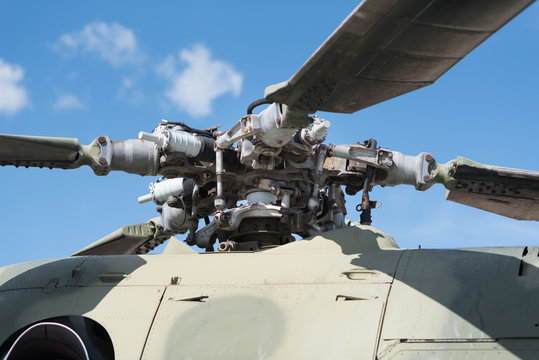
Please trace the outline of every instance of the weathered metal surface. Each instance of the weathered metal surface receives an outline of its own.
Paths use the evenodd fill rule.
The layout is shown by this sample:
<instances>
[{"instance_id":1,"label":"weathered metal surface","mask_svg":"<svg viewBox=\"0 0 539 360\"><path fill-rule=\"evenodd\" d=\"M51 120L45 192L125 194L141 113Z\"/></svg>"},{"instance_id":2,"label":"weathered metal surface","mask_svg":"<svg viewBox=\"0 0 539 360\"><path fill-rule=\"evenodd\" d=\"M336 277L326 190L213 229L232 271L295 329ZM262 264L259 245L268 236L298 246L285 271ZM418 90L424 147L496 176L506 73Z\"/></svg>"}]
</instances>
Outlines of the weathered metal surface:
<instances>
[{"instance_id":1,"label":"weathered metal surface","mask_svg":"<svg viewBox=\"0 0 539 360\"><path fill-rule=\"evenodd\" d=\"M263 358L281 359L286 358L334 358L339 359L352 357L372 360L377 339L377 331L389 285L290 284L284 283L272 285L256 284L240 286L198 287L168 287L149 336L143 359L212 358L238 358L242 359ZM197 300L200 295L208 296L202 300ZM365 326L366 322L371 327L370 332Z\"/></svg>"},{"instance_id":2,"label":"weathered metal surface","mask_svg":"<svg viewBox=\"0 0 539 360\"><path fill-rule=\"evenodd\" d=\"M362 2L292 77L286 82L268 87L265 92L265 99L286 104L291 108L313 114L316 110L350 113L431 84L471 51L532 2L533 0L506 1L502 0L437 1L423 0L368 0Z\"/></svg>"},{"instance_id":3,"label":"weathered metal surface","mask_svg":"<svg viewBox=\"0 0 539 360\"><path fill-rule=\"evenodd\" d=\"M459 249L449 250L407 250L400 261L391 290L383 326L380 351L393 354L402 351L401 358L410 358L415 345L394 345L394 342L428 343L433 346L422 345L423 349L438 350L435 354L445 347L440 343L471 343L480 346L486 342L497 343L489 348L497 351L484 353L477 348L476 358L499 355L500 349L499 339L526 339L533 344L534 357L539 354L539 311L536 306L539 296L538 248L509 248ZM454 345L453 359L466 351L473 351L473 347ZM520 356L518 351L510 355L503 351L507 358Z\"/></svg>"},{"instance_id":4,"label":"weathered metal surface","mask_svg":"<svg viewBox=\"0 0 539 360\"><path fill-rule=\"evenodd\" d=\"M0 269L0 343L17 330L36 321L67 314L87 317L100 323L111 336L117 359L147 358L156 359L181 358L350 358L366 359L449 358L490 359L533 358L539 354L539 310L535 309L539 298L538 248L497 248L441 250L399 250L392 238L373 227L354 225L266 251L231 253L187 253L173 244L164 255L75 257L16 265ZM14 307L25 310L21 312L11 312Z\"/></svg>"},{"instance_id":5,"label":"weathered metal surface","mask_svg":"<svg viewBox=\"0 0 539 360\"><path fill-rule=\"evenodd\" d=\"M158 228L160 224L160 218L155 218L143 223L129 225L125 226L102 238L71 255L77 256L88 255L114 255L145 254L168 239L170 235L161 232Z\"/></svg>"},{"instance_id":6,"label":"weathered metal surface","mask_svg":"<svg viewBox=\"0 0 539 360\"><path fill-rule=\"evenodd\" d=\"M539 172L526 170L513 169L481 164L459 157L454 163L453 177L455 180L447 194L446 199L452 201L484 210L520 220L532 220L539 221Z\"/></svg>"},{"instance_id":7,"label":"weathered metal surface","mask_svg":"<svg viewBox=\"0 0 539 360\"><path fill-rule=\"evenodd\" d=\"M47 167L55 167L67 169L72 169L81 166L76 162L80 154L81 146L76 138L51 138L35 136L7 135L0 135L0 165L5 165Z\"/></svg>"},{"instance_id":8,"label":"weathered metal surface","mask_svg":"<svg viewBox=\"0 0 539 360\"><path fill-rule=\"evenodd\" d=\"M146 358L156 359L192 355L197 358L222 357L250 357L265 353L270 358L283 358L290 354L320 358L357 353L363 358L373 358L378 337L378 325L400 253L391 237L374 228L351 226L316 237L263 252L130 256L103 256L75 257L16 265L0 269L0 316L3 320L0 330L0 344L16 330L41 319L68 314L88 317L103 325L112 339L117 359L139 358L152 321L154 325L147 341ZM379 264L382 271L371 268L372 264ZM11 312L14 307L21 308L24 312ZM210 340L217 346L207 346ZM160 302L157 317L153 318ZM358 320L350 322L350 317Z\"/></svg>"}]
</instances>

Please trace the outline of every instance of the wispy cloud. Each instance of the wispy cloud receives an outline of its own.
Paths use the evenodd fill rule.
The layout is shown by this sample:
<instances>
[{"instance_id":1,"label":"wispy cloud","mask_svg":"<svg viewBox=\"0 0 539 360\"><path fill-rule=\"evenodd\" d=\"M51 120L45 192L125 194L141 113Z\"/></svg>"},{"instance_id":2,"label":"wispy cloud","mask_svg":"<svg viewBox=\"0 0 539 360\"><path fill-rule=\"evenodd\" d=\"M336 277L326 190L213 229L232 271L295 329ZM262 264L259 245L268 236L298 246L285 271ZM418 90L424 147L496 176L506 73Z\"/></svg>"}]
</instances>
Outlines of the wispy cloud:
<instances>
[{"instance_id":1,"label":"wispy cloud","mask_svg":"<svg viewBox=\"0 0 539 360\"><path fill-rule=\"evenodd\" d=\"M211 113L211 104L214 99L227 93L232 93L235 97L240 94L242 86L243 76L229 64L223 61L211 59L210 50L201 44L196 44L190 49L182 49L177 56L168 55L156 69L157 73L171 81L171 88L165 92L165 97L182 111L186 111L192 116L198 117L207 115Z\"/></svg>"},{"instance_id":2,"label":"wispy cloud","mask_svg":"<svg viewBox=\"0 0 539 360\"><path fill-rule=\"evenodd\" d=\"M117 23L94 22L86 25L80 30L64 34L60 36L55 45L56 49L64 53L70 54L85 53L93 53L114 66L118 66L124 64L134 63L140 60L141 55L137 47L137 42L133 31Z\"/></svg>"},{"instance_id":3,"label":"wispy cloud","mask_svg":"<svg viewBox=\"0 0 539 360\"><path fill-rule=\"evenodd\" d=\"M60 96L59 96L57 100L53 106L53 109L59 111L64 110L79 109L84 108L84 104L74 95L70 94L64 94Z\"/></svg>"},{"instance_id":4,"label":"wispy cloud","mask_svg":"<svg viewBox=\"0 0 539 360\"><path fill-rule=\"evenodd\" d=\"M134 83L133 79L132 79L128 77L124 77L122 80L122 89L129 89L133 87Z\"/></svg>"},{"instance_id":5,"label":"wispy cloud","mask_svg":"<svg viewBox=\"0 0 539 360\"><path fill-rule=\"evenodd\" d=\"M120 87L118 91L118 96L122 99L133 105L140 105L145 103L145 97L141 87L138 84L139 80L136 75L131 77L124 76Z\"/></svg>"},{"instance_id":6,"label":"wispy cloud","mask_svg":"<svg viewBox=\"0 0 539 360\"><path fill-rule=\"evenodd\" d=\"M26 89L20 84L24 76L24 71L22 67L18 65L13 65L6 62L0 58L0 113L11 115L17 112L29 104L29 102Z\"/></svg>"}]
</instances>

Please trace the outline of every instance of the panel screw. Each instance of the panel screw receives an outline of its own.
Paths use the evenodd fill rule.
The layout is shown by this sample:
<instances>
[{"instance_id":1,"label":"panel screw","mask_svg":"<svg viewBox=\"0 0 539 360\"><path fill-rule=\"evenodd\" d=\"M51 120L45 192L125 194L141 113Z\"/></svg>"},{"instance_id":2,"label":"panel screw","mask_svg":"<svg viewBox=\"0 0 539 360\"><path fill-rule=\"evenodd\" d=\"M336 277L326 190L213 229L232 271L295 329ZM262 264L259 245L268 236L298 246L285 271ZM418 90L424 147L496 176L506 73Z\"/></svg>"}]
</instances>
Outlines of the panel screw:
<instances>
[{"instance_id":1,"label":"panel screw","mask_svg":"<svg viewBox=\"0 0 539 360\"><path fill-rule=\"evenodd\" d=\"M427 182L429 182L431 179L430 175L425 175L424 177L424 181Z\"/></svg>"},{"instance_id":2,"label":"panel screw","mask_svg":"<svg viewBox=\"0 0 539 360\"><path fill-rule=\"evenodd\" d=\"M431 154L427 154L425 157L425 158L427 162L431 162L433 159L432 155Z\"/></svg>"},{"instance_id":3,"label":"panel screw","mask_svg":"<svg viewBox=\"0 0 539 360\"><path fill-rule=\"evenodd\" d=\"M102 144L106 143L106 138L104 136L100 136L98 137L98 141L101 145Z\"/></svg>"},{"instance_id":4,"label":"panel screw","mask_svg":"<svg viewBox=\"0 0 539 360\"><path fill-rule=\"evenodd\" d=\"M106 159L104 157L100 157L98 160L99 164L103 165L106 164Z\"/></svg>"}]
</instances>

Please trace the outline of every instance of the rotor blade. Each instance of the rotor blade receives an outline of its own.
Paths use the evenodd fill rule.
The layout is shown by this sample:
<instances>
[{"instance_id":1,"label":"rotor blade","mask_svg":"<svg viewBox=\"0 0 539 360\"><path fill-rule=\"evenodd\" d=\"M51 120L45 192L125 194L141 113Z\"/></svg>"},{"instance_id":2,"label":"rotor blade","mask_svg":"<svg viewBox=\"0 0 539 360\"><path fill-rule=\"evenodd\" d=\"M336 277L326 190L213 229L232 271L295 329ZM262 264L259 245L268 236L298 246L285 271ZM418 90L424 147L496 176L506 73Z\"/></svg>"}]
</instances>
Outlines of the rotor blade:
<instances>
[{"instance_id":1,"label":"rotor blade","mask_svg":"<svg viewBox=\"0 0 539 360\"><path fill-rule=\"evenodd\" d=\"M509 217L521 220L532 220L539 221L539 172L499 167L480 164L460 157L452 163L452 176L455 180L447 192L446 199L459 203Z\"/></svg>"},{"instance_id":2,"label":"rotor blade","mask_svg":"<svg viewBox=\"0 0 539 360\"><path fill-rule=\"evenodd\" d=\"M146 254L157 246L161 244L172 235L159 232L158 226L160 223L160 218L154 218L146 222L125 226L117 230L71 255L73 256L92 255L119 255L142 254Z\"/></svg>"},{"instance_id":3,"label":"rotor blade","mask_svg":"<svg viewBox=\"0 0 539 360\"><path fill-rule=\"evenodd\" d=\"M43 167L69 169L73 169L82 165L77 161L81 155L82 147L77 138L61 138L32 136L12 135L0 134L0 165L9 165L31 167Z\"/></svg>"},{"instance_id":4,"label":"rotor blade","mask_svg":"<svg viewBox=\"0 0 539 360\"><path fill-rule=\"evenodd\" d=\"M158 153L155 147L154 143L138 139L131 139L123 141L111 141L108 136L100 136L88 145L81 145L76 138L61 138L0 134L0 166L9 165L31 167L41 167L68 169L74 169L84 165L90 166L96 175L106 175L111 171L121 171L134 174L145 175L156 175L159 166L158 159Z\"/></svg>"},{"instance_id":5,"label":"rotor blade","mask_svg":"<svg viewBox=\"0 0 539 360\"><path fill-rule=\"evenodd\" d=\"M266 88L265 99L287 105L291 108L313 114L318 110L334 112L350 113L431 84L471 51L535 0L365 0L357 7L322 45L288 81Z\"/></svg>"}]
</instances>

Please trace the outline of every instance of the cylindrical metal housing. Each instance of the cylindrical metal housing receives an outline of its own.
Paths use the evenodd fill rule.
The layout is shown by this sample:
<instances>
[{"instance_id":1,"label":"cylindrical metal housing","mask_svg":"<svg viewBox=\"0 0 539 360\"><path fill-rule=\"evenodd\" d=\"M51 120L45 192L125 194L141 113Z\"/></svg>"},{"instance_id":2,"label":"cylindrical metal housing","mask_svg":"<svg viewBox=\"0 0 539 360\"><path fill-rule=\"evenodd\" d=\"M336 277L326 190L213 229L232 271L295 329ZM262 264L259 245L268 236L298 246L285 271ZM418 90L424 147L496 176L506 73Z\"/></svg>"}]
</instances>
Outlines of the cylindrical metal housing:
<instances>
[{"instance_id":1,"label":"cylindrical metal housing","mask_svg":"<svg viewBox=\"0 0 539 360\"><path fill-rule=\"evenodd\" d=\"M202 145L202 143L198 136L193 134L182 131L168 131L169 136L169 140L167 150L172 151L177 151L185 153L187 156L196 157L200 152Z\"/></svg>"},{"instance_id":2,"label":"cylindrical metal housing","mask_svg":"<svg viewBox=\"0 0 539 360\"><path fill-rule=\"evenodd\" d=\"M271 204L276 203L277 199L277 196L267 191L254 191L246 195L247 202L250 204L259 203Z\"/></svg>"},{"instance_id":3,"label":"cylindrical metal housing","mask_svg":"<svg viewBox=\"0 0 539 360\"><path fill-rule=\"evenodd\" d=\"M185 190L192 191L192 180L188 179L180 178L174 178L172 179L168 179L163 181L150 184L150 194L144 195L138 198L138 203L144 203L153 200L155 203L160 204L164 203L170 196L179 196L187 191ZM190 185L188 190L186 185Z\"/></svg>"},{"instance_id":4,"label":"cylindrical metal housing","mask_svg":"<svg viewBox=\"0 0 539 360\"><path fill-rule=\"evenodd\" d=\"M163 226L163 230L166 232L183 233L187 231L188 227L187 215L184 209L171 207L166 204L164 204L162 208L161 215L161 225Z\"/></svg>"},{"instance_id":5,"label":"cylindrical metal housing","mask_svg":"<svg viewBox=\"0 0 539 360\"><path fill-rule=\"evenodd\" d=\"M145 140L156 144L160 150L165 151L182 152L188 156L197 158L200 161L204 161L208 162L213 161L215 157L214 150L214 139L210 137L196 135L188 132L176 130L165 130L167 131L155 133L139 132L139 139Z\"/></svg>"},{"instance_id":6,"label":"cylindrical metal housing","mask_svg":"<svg viewBox=\"0 0 539 360\"><path fill-rule=\"evenodd\" d=\"M118 141L112 142L113 150L110 167L111 170L117 170L129 173L143 175L156 175L159 167L158 156L154 143L147 141L136 139L131 139L124 141Z\"/></svg>"},{"instance_id":7,"label":"cylindrical metal housing","mask_svg":"<svg viewBox=\"0 0 539 360\"><path fill-rule=\"evenodd\" d=\"M257 134L264 144L277 148L284 146L291 140L297 128L281 128L281 124L283 115L281 113L278 104L274 103L257 115L252 116L256 117L259 123L259 131Z\"/></svg>"}]
</instances>

